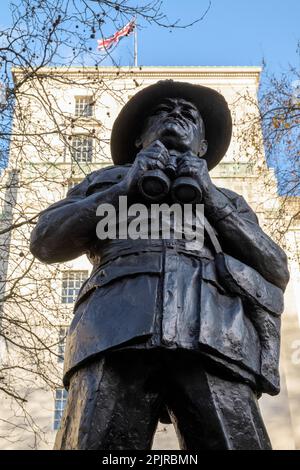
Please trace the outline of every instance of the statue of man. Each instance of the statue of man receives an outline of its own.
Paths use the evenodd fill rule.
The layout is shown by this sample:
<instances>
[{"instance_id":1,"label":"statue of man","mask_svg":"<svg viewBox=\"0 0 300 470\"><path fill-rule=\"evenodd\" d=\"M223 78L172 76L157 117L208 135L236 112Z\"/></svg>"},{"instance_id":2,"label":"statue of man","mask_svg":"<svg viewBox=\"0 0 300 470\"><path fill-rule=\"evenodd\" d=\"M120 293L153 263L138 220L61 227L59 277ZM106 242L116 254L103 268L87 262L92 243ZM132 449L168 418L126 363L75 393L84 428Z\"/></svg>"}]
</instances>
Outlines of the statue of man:
<instances>
[{"instance_id":1,"label":"statue of man","mask_svg":"<svg viewBox=\"0 0 300 470\"><path fill-rule=\"evenodd\" d=\"M140 91L124 106L114 124L111 139L113 166L95 171L67 193L67 197L42 212L31 237L31 252L44 263L60 263L87 253L94 267L90 277L81 288L74 309L74 317L67 336L64 369L64 384L68 391L67 403L55 445L55 449L150 449L158 420L169 416L175 427L181 448L189 450L242 449L270 449L271 445L259 411L257 400L263 392L274 394L279 392L278 368L280 319L283 307L282 295L289 278L285 253L260 228L257 217L243 198L229 189L219 188L212 183L209 172L224 156L231 138L231 116L225 99L216 90L201 86L169 80L159 82ZM119 212L119 196L127 197L128 207L137 202L150 206L160 198L165 204L189 200L192 193L204 206L204 243L199 249L192 248L185 236L176 237L173 223L170 237L133 239L115 236L102 240L97 237L96 228L100 218L95 211L104 204L110 204ZM129 216L122 214L123 221L129 223ZM116 228L117 235L121 230L120 223Z\"/></svg>"}]
</instances>

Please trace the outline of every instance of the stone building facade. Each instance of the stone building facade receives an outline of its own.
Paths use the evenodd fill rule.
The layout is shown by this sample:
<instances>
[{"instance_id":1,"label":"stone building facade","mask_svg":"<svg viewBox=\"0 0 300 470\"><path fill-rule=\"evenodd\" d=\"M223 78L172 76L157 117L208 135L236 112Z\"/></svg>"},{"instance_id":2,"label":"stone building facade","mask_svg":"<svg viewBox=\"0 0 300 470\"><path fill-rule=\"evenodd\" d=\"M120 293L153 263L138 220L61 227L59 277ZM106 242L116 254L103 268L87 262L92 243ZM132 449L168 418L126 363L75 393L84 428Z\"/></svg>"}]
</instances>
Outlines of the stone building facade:
<instances>
[{"instance_id":1,"label":"stone building facade","mask_svg":"<svg viewBox=\"0 0 300 470\"><path fill-rule=\"evenodd\" d=\"M42 69L29 79L24 80L24 73L18 69L13 72L15 82L21 84L16 101L9 165L2 176L1 223L4 233L0 234L1 266L0 294L3 301L1 306L0 369L2 375L6 370L5 387L18 392L25 402L1 392L0 411L0 449L51 448L66 397L61 384L61 378L65 332L72 316L72 305L81 284L90 271L91 265L85 257L57 266L45 266L33 259L28 249L29 235L37 214L51 203L64 197L68 189L91 171L111 164L109 149L110 130L119 111L126 101L143 87L163 79L186 81L215 88L223 94L228 102L233 114L234 128L232 143L224 159L212 172L214 183L242 194L258 214L261 226L271 234L275 226L288 220L294 208L300 208L299 200L295 198L290 201L289 210L280 215L280 200L277 196L274 171L266 165L260 128L255 136L249 134L249 145L245 148L249 130L246 117L252 115L257 118L257 90L261 71L259 67L198 67L79 68L56 68ZM289 256L291 279L287 289L282 331L281 377L282 391L278 397L264 396L259 402L274 448L279 449L300 449L300 219L293 219L282 240ZM178 447L172 426L159 425L155 439L154 448L174 449ZM15 229L5 231L12 223Z\"/></svg>"}]
</instances>

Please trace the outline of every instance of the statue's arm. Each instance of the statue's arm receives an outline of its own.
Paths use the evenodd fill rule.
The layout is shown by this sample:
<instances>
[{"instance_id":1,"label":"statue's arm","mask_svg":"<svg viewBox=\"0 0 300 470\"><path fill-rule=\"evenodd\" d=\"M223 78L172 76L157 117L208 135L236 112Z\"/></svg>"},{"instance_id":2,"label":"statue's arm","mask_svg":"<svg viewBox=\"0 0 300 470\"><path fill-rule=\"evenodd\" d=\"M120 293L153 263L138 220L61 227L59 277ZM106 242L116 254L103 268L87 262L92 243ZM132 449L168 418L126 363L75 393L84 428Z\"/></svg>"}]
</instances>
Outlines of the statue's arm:
<instances>
[{"instance_id":1,"label":"statue's arm","mask_svg":"<svg viewBox=\"0 0 300 470\"><path fill-rule=\"evenodd\" d=\"M99 219L95 216L98 205L105 203L117 205L119 196L126 195L128 189L125 181L116 184L105 190L86 196L87 181L85 179L79 188L75 193L71 191L64 200L54 204L40 214L37 224L32 232L31 236L30 249L34 256L44 263L53 263L64 262L75 258L87 252L91 242L95 238L96 230L96 225Z\"/></svg>"},{"instance_id":2,"label":"statue's arm","mask_svg":"<svg viewBox=\"0 0 300 470\"><path fill-rule=\"evenodd\" d=\"M224 250L226 251L255 269L267 280L284 290L289 280L289 273L287 263L287 257L285 253L259 226L257 216L246 202L243 197L227 190L218 189L214 186L211 194L207 201L208 218L217 230L220 236Z\"/></svg>"},{"instance_id":3,"label":"statue's arm","mask_svg":"<svg viewBox=\"0 0 300 470\"><path fill-rule=\"evenodd\" d=\"M94 186L101 180L100 174L103 170L88 175L76 189L69 192L65 199L54 204L41 213L36 226L31 235L30 251L43 263L55 263L68 261L86 253L96 236L96 225L100 218L95 215L99 204L111 204L116 208L119 203L119 197L136 191L137 183L144 172L149 170L164 169L169 157L166 149L160 142L155 141L148 147L139 152L133 163L127 170L125 178L109 187L90 194L89 189Z\"/></svg>"}]
</instances>

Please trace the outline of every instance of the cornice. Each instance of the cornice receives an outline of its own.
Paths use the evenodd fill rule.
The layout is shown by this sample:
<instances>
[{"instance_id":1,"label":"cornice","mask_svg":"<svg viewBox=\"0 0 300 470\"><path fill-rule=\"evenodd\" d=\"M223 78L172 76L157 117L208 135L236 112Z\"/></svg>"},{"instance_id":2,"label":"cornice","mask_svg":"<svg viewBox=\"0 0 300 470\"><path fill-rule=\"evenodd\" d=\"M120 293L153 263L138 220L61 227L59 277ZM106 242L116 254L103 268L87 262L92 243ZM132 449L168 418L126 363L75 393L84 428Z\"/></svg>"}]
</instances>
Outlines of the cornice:
<instances>
[{"instance_id":1,"label":"cornice","mask_svg":"<svg viewBox=\"0 0 300 470\"><path fill-rule=\"evenodd\" d=\"M115 80L120 79L136 78L145 79L166 79L170 78L185 79L254 79L258 82L262 68L258 66L191 66L183 67L185 66L129 67L86 67L82 68L78 67L65 67L47 67L39 69L36 74L40 77L46 77L62 75L66 77L81 79L94 79L98 77ZM12 70L14 80L17 81L19 76L24 75L24 70L16 68Z\"/></svg>"}]
</instances>

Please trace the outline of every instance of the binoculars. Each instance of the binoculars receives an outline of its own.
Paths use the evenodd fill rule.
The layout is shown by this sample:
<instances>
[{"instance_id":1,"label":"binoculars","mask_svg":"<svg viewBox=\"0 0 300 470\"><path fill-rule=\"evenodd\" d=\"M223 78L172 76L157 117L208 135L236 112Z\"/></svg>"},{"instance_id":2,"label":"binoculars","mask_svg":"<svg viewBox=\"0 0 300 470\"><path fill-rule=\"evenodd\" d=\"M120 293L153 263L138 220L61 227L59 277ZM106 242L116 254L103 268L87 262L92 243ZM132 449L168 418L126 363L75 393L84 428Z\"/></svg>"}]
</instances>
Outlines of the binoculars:
<instances>
[{"instance_id":1,"label":"binoculars","mask_svg":"<svg viewBox=\"0 0 300 470\"><path fill-rule=\"evenodd\" d=\"M139 191L148 201L156 202L162 201L170 192L174 202L182 204L187 204L200 203L202 198L202 194L200 186L193 178L184 176L176 178L177 168L177 158L170 156L169 162L163 172L161 169L147 171L140 179L138 183Z\"/></svg>"}]
</instances>

